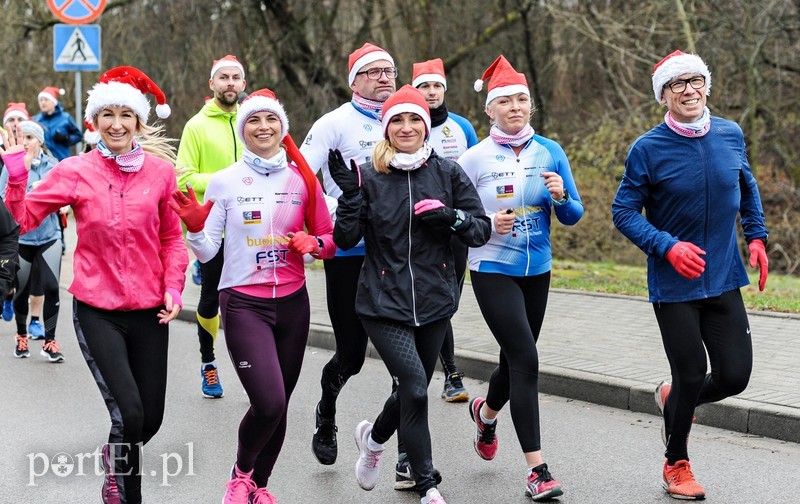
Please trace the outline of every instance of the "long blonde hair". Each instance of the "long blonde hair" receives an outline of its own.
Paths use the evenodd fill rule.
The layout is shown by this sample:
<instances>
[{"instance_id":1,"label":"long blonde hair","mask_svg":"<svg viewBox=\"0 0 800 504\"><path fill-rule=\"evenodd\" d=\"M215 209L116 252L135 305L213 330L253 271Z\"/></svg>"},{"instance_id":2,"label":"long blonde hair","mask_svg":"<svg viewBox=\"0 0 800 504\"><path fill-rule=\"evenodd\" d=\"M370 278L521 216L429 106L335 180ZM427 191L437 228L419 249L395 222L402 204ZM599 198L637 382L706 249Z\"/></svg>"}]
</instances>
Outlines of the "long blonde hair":
<instances>
[{"instance_id":1,"label":"long blonde hair","mask_svg":"<svg viewBox=\"0 0 800 504\"><path fill-rule=\"evenodd\" d=\"M398 151L387 138L377 143L373 150L372 157L372 163L375 170L379 173L386 174L390 172L389 165L391 161Z\"/></svg>"},{"instance_id":2,"label":"long blonde hair","mask_svg":"<svg viewBox=\"0 0 800 504\"><path fill-rule=\"evenodd\" d=\"M139 130L137 134L137 141L142 147L144 151L165 160L169 162L174 166L177 160L176 151L174 144L177 140L166 136L164 133L164 127L162 123L154 126L139 122Z\"/></svg>"}]
</instances>

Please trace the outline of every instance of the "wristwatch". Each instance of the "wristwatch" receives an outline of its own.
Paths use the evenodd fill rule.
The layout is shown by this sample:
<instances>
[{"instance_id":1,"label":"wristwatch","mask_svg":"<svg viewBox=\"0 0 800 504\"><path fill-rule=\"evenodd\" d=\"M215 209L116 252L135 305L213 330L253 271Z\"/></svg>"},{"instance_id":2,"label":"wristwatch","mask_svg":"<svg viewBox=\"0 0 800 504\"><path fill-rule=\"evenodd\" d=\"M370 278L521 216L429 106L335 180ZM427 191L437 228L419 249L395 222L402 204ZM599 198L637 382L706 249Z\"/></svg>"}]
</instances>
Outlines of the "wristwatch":
<instances>
[{"instance_id":1,"label":"wristwatch","mask_svg":"<svg viewBox=\"0 0 800 504\"><path fill-rule=\"evenodd\" d=\"M322 251L324 246L324 242L323 241L320 237L316 236L315 237L316 239L319 247L317 251L311 254L313 256L318 256Z\"/></svg>"},{"instance_id":2,"label":"wristwatch","mask_svg":"<svg viewBox=\"0 0 800 504\"><path fill-rule=\"evenodd\" d=\"M454 223L450 226L451 230L455 231L466 219L466 214L460 209L456 209L455 212L456 219Z\"/></svg>"},{"instance_id":3,"label":"wristwatch","mask_svg":"<svg viewBox=\"0 0 800 504\"><path fill-rule=\"evenodd\" d=\"M566 188L563 189L563 194L562 198L557 200L555 199L553 200L555 204L560 205L562 205L567 202L568 198L568 192Z\"/></svg>"}]
</instances>

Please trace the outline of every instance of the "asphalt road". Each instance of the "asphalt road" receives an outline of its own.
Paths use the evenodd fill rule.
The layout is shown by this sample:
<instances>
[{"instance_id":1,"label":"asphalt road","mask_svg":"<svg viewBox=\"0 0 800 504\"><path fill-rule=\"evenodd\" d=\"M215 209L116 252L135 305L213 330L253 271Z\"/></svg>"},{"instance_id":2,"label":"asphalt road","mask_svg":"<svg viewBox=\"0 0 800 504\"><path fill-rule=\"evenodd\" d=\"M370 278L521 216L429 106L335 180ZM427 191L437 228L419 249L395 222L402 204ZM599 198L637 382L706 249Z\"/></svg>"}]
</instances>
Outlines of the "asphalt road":
<instances>
[{"instance_id":1,"label":"asphalt road","mask_svg":"<svg viewBox=\"0 0 800 504\"><path fill-rule=\"evenodd\" d=\"M51 365L37 354L41 343L31 342L32 356L25 360L12 358L14 324L0 321L0 380L4 391L0 413L0 439L3 447L0 459L0 503L98 503L102 477L95 473L95 458L89 455L104 441L110 424L103 401L78 350L71 324L71 298L65 294L58 333L67 362ZM144 497L148 503L220 503L235 454L238 422L248 407L247 399L233 371L224 348L224 337L217 346L225 397L219 400L202 399L199 389L199 360L194 325L177 321L171 326L170 365L166 416L161 431L144 450ZM544 456L565 490L562 503L630 503L673 502L659 487L662 460L660 418L552 396L541 396ZM369 359L361 374L349 382L339 401L340 457L334 466L320 466L310 453L314 406L319 396L319 372L331 353L309 347L300 381L291 404L289 432L269 487L282 504L307 503L383 503L416 504L416 494L393 491L395 452L392 440L383 458L383 471L376 490L365 492L356 485L353 470L357 454L351 432L360 419L375 417L391 385L381 361ZM706 489L709 501L720 503L787 503L800 501L800 445L697 425L692 432L690 447L695 474ZM443 378L438 372L431 386L430 414L435 464L445 478L440 488L449 503L524 503L524 464L508 410L502 413L499 428L500 450L494 462L481 460L470 445L473 427L464 404L444 404L439 398ZM486 383L465 379L471 394L485 393Z\"/></svg>"}]
</instances>

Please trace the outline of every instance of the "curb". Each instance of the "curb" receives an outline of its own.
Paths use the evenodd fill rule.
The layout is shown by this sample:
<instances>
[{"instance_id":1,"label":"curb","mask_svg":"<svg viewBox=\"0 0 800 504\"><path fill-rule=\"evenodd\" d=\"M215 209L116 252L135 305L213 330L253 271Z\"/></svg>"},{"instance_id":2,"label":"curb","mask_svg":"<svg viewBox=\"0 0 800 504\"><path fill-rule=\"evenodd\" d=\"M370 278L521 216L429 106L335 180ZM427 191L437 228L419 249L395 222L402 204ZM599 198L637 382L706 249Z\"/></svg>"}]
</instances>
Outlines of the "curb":
<instances>
[{"instance_id":1,"label":"curb","mask_svg":"<svg viewBox=\"0 0 800 504\"><path fill-rule=\"evenodd\" d=\"M555 366L542 365L539 370L539 380L540 392L655 416L659 415L653 399L654 385ZM800 409L754 402L735 398L728 398L720 402L707 404L698 408L696 414L698 424L791 442L800 443ZM497 358L489 359L486 354L456 348L459 370L470 378L488 381L497 364ZM307 346L334 351L335 341L332 329L328 326L311 323ZM196 308L187 305L177 319L189 322L196 321ZM370 342L367 347L366 356L370 358L381 359Z\"/></svg>"}]
</instances>

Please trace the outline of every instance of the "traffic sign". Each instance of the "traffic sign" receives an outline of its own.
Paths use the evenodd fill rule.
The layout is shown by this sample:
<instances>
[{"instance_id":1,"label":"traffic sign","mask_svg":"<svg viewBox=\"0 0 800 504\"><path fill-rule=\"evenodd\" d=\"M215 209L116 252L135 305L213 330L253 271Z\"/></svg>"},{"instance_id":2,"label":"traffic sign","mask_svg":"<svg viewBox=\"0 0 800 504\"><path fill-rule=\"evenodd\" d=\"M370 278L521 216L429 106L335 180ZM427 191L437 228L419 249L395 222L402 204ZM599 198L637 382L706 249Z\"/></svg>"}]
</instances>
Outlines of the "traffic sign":
<instances>
[{"instance_id":1,"label":"traffic sign","mask_svg":"<svg viewBox=\"0 0 800 504\"><path fill-rule=\"evenodd\" d=\"M59 71L99 71L101 67L101 27L97 25L72 25L56 24L54 28L54 70Z\"/></svg>"},{"instance_id":2,"label":"traffic sign","mask_svg":"<svg viewBox=\"0 0 800 504\"><path fill-rule=\"evenodd\" d=\"M96 19L102 13L106 6L107 0L47 0L47 4L51 11L57 18L66 23L73 24L81 24L88 23Z\"/></svg>"}]
</instances>

